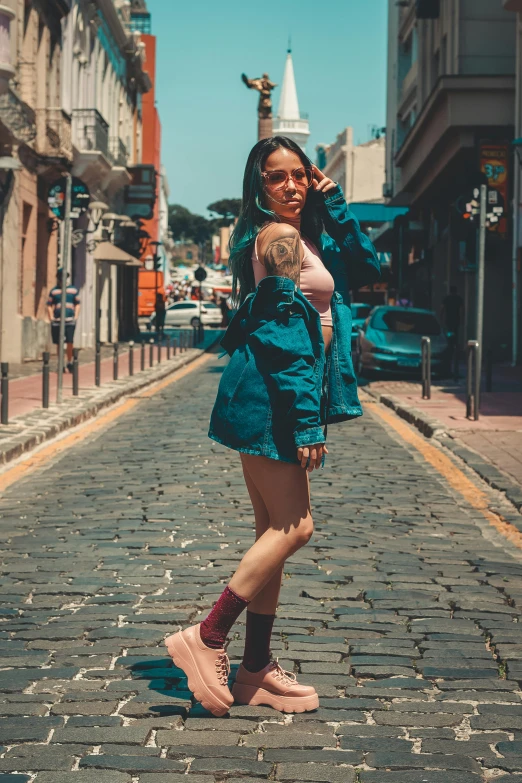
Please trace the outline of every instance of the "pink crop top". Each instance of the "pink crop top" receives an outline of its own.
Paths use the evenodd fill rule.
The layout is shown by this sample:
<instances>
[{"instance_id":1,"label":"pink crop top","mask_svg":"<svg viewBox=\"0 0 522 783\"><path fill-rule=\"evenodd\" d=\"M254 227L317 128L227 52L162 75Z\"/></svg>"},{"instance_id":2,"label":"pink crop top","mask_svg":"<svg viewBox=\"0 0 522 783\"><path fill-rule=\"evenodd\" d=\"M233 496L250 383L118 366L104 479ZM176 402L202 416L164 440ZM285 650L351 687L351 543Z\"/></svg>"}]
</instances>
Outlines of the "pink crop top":
<instances>
[{"instance_id":1,"label":"pink crop top","mask_svg":"<svg viewBox=\"0 0 522 783\"><path fill-rule=\"evenodd\" d=\"M319 312L321 324L327 326L333 326L331 307L331 298L334 292L334 282L333 278L324 265L316 248L308 239L301 237L304 253L300 273L300 289L302 293L315 308ZM257 237L252 256L252 261L256 286L267 274L267 270L258 258L257 249Z\"/></svg>"}]
</instances>

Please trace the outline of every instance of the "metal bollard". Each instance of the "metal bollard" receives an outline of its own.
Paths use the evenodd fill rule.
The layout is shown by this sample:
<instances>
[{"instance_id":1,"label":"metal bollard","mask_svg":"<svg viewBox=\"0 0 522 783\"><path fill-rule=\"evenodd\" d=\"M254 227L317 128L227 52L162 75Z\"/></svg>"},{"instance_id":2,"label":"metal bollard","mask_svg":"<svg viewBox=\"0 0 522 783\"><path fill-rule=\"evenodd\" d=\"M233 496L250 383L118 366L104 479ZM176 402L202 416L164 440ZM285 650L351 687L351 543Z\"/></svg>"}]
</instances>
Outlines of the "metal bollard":
<instances>
[{"instance_id":1,"label":"metal bollard","mask_svg":"<svg viewBox=\"0 0 522 783\"><path fill-rule=\"evenodd\" d=\"M192 336L192 346L194 349L197 345L197 340L198 326L194 325L193 327Z\"/></svg>"},{"instance_id":2,"label":"metal bollard","mask_svg":"<svg viewBox=\"0 0 522 783\"><path fill-rule=\"evenodd\" d=\"M204 326L202 322L201 321L199 325L198 336L198 342L201 344L204 340Z\"/></svg>"},{"instance_id":3,"label":"metal bollard","mask_svg":"<svg viewBox=\"0 0 522 783\"><path fill-rule=\"evenodd\" d=\"M178 341L175 337L172 342L173 348L173 356L175 357L177 354Z\"/></svg>"},{"instance_id":4,"label":"metal bollard","mask_svg":"<svg viewBox=\"0 0 522 783\"><path fill-rule=\"evenodd\" d=\"M487 353L486 357L485 378L485 388L486 392L492 392L493 380L493 352L490 348Z\"/></svg>"},{"instance_id":5,"label":"metal bollard","mask_svg":"<svg viewBox=\"0 0 522 783\"><path fill-rule=\"evenodd\" d=\"M49 369L50 353L48 352L43 352L42 383L42 408L49 408L49 377L50 367Z\"/></svg>"},{"instance_id":6,"label":"metal bollard","mask_svg":"<svg viewBox=\"0 0 522 783\"><path fill-rule=\"evenodd\" d=\"M79 396L79 361L78 363L79 355L79 349L73 347L73 373L72 371L73 396Z\"/></svg>"},{"instance_id":7,"label":"metal bollard","mask_svg":"<svg viewBox=\"0 0 522 783\"><path fill-rule=\"evenodd\" d=\"M130 340L129 345L129 356L128 360L129 372L129 376L133 376L134 374L134 342Z\"/></svg>"},{"instance_id":8,"label":"metal bollard","mask_svg":"<svg viewBox=\"0 0 522 783\"><path fill-rule=\"evenodd\" d=\"M167 360L170 360L171 344L171 340L170 335L168 335L166 336L167 356Z\"/></svg>"},{"instance_id":9,"label":"metal bollard","mask_svg":"<svg viewBox=\"0 0 522 783\"><path fill-rule=\"evenodd\" d=\"M162 359L162 344L161 337L158 337L157 350L157 360L158 364L160 364Z\"/></svg>"},{"instance_id":10,"label":"metal bollard","mask_svg":"<svg viewBox=\"0 0 522 783\"><path fill-rule=\"evenodd\" d=\"M467 357L467 385L466 408L466 418L471 418L476 421L479 419L480 390L480 376L479 357L479 342L475 340L470 340L467 345L468 354Z\"/></svg>"},{"instance_id":11,"label":"metal bollard","mask_svg":"<svg viewBox=\"0 0 522 783\"><path fill-rule=\"evenodd\" d=\"M145 370L145 343L143 340L141 343L140 368L142 372Z\"/></svg>"},{"instance_id":12,"label":"metal bollard","mask_svg":"<svg viewBox=\"0 0 522 783\"><path fill-rule=\"evenodd\" d=\"M117 341L113 345L113 380L118 380L119 358L119 345Z\"/></svg>"},{"instance_id":13,"label":"metal bollard","mask_svg":"<svg viewBox=\"0 0 522 783\"><path fill-rule=\"evenodd\" d=\"M422 365L422 399L431 399L431 341L430 337L424 336L421 339Z\"/></svg>"},{"instance_id":14,"label":"metal bollard","mask_svg":"<svg viewBox=\"0 0 522 783\"><path fill-rule=\"evenodd\" d=\"M5 362L0 363L1 377L1 381L0 385L1 389L1 409L0 422L3 426L8 424L8 406L9 384L9 379L8 375L9 371L9 364Z\"/></svg>"},{"instance_id":15,"label":"metal bollard","mask_svg":"<svg viewBox=\"0 0 522 783\"><path fill-rule=\"evenodd\" d=\"M101 384L101 346L100 342L96 342L95 361L95 384L98 388Z\"/></svg>"},{"instance_id":16,"label":"metal bollard","mask_svg":"<svg viewBox=\"0 0 522 783\"><path fill-rule=\"evenodd\" d=\"M149 341L149 367L153 367L153 356L154 340L151 338Z\"/></svg>"}]
</instances>

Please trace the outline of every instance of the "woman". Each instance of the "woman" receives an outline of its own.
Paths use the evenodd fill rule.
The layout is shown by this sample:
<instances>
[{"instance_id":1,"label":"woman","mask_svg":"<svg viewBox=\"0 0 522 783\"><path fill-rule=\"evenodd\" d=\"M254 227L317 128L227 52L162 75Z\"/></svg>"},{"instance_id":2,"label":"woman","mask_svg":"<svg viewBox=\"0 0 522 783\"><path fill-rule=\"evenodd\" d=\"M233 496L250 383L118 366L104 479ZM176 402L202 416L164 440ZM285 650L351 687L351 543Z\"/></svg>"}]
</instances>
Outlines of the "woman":
<instances>
[{"instance_id":1,"label":"woman","mask_svg":"<svg viewBox=\"0 0 522 783\"><path fill-rule=\"evenodd\" d=\"M317 169L291 139L278 136L257 142L246 164L241 212L232 237L230 261L235 296L241 304L221 343L232 358L223 373L210 424L210 437L240 453L245 480L255 513L256 541L244 557L226 589L204 622L166 638L166 646L176 665L185 671L194 696L215 715L223 715L235 700L242 704L266 704L284 712L302 712L319 707L315 688L298 683L294 675L287 674L270 657L270 641L285 560L309 541L313 532L308 475L323 464L327 451L322 425L361 416L350 352L351 314L341 295L379 278L379 265L373 246L349 211L339 186ZM232 625L247 606L245 653L231 693L227 684L229 667L224 645Z\"/></svg>"}]
</instances>

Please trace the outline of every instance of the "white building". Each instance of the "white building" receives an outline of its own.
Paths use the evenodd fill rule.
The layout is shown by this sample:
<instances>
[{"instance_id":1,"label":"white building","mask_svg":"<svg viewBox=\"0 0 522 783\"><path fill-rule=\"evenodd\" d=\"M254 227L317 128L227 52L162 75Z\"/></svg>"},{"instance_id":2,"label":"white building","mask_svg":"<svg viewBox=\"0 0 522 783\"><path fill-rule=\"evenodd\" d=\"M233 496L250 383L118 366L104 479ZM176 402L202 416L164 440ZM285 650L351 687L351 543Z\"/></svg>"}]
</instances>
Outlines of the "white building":
<instances>
[{"instance_id":1,"label":"white building","mask_svg":"<svg viewBox=\"0 0 522 783\"><path fill-rule=\"evenodd\" d=\"M132 184L130 168L142 162L141 95L150 89L150 79L145 71L144 50L139 33L131 30L130 4L122 0L93 0L89 3L73 0L71 10L63 23L62 86L61 107L72 119L73 175L81 178L89 187L92 201L104 204L107 216L98 227L98 234L104 224L111 233L120 224L125 186ZM133 274L114 259L98 258L93 243L93 213L99 220L99 212L85 214L76 223L75 228L87 230L86 240L73 249L72 268L72 281L80 290L81 310L74 341L78 347L92 346L95 339L96 309L100 310L100 340L104 342L117 340L121 324L127 317L121 309L127 310L131 303L118 296L118 291L129 289L126 273Z\"/></svg>"},{"instance_id":2,"label":"white building","mask_svg":"<svg viewBox=\"0 0 522 783\"><path fill-rule=\"evenodd\" d=\"M308 119L300 114L291 51L289 48L287 55L277 115L273 121L273 134L287 136L297 143L304 151L310 134Z\"/></svg>"},{"instance_id":3,"label":"white building","mask_svg":"<svg viewBox=\"0 0 522 783\"><path fill-rule=\"evenodd\" d=\"M353 140L353 128L347 127L337 137L336 141L329 145L317 145L318 164L326 176L339 183L343 189L347 203L372 202L383 202L383 186L385 179L385 137L376 138L362 144L354 145Z\"/></svg>"},{"instance_id":4,"label":"white building","mask_svg":"<svg viewBox=\"0 0 522 783\"><path fill-rule=\"evenodd\" d=\"M175 246L171 231L169 227L168 203L170 192L165 166L161 166L160 173L159 204L159 238L162 244L159 246L158 251L161 258L161 266L164 276L164 287L168 286L171 282L170 260L173 254Z\"/></svg>"}]
</instances>

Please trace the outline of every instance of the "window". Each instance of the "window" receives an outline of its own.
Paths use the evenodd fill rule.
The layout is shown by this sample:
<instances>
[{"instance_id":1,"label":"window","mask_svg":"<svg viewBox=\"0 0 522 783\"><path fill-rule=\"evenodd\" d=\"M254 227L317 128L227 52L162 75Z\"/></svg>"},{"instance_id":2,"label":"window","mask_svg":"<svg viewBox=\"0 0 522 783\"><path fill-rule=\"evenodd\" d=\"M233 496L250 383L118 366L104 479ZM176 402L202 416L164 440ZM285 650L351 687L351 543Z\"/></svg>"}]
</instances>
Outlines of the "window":
<instances>
[{"instance_id":1,"label":"window","mask_svg":"<svg viewBox=\"0 0 522 783\"><path fill-rule=\"evenodd\" d=\"M193 309L197 307L198 306L194 303L190 302L184 302L180 303L176 303L172 305L172 306L167 309L171 310L188 309Z\"/></svg>"},{"instance_id":2,"label":"window","mask_svg":"<svg viewBox=\"0 0 522 783\"><path fill-rule=\"evenodd\" d=\"M362 304L352 304L351 306L352 314L353 318L360 319L365 319L369 314L372 308L371 306Z\"/></svg>"},{"instance_id":3,"label":"window","mask_svg":"<svg viewBox=\"0 0 522 783\"><path fill-rule=\"evenodd\" d=\"M375 329L381 331L387 331L395 333L406 333L429 336L437 336L441 333L440 325L434 315L428 312L417 312L398 308L391 310L378 311L373 315L371 326Z\"/></svg>"}]
</instances>

